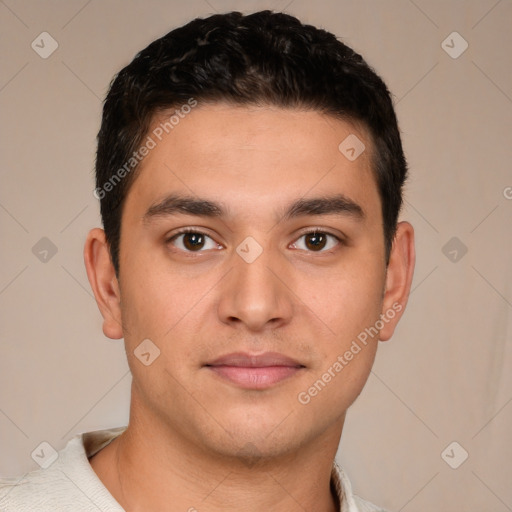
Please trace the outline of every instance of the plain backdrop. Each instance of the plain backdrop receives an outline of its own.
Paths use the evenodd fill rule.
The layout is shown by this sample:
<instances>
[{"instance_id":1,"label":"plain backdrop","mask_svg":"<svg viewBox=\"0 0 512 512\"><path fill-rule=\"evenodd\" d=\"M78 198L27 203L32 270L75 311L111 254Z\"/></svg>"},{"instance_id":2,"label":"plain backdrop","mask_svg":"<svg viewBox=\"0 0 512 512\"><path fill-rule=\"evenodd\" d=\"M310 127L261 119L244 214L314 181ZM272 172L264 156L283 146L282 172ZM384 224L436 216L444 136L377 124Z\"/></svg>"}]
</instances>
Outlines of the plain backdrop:
<instances>
[{"instance_id":1,"label":"plain backdrop","mask_svg":"<svg viewBox=\"0 0 512 512\"><path fill-rule=\"evenodd\" d=\"M504 0L242 1L95 0L57 1L0 1L1 188L0 193L1 264L0 271L0 476L15 476L37 467L30 454L44 440L59 450L76 433L127 424L130 380L123 343L103 337L100 317L87 280L81 253L87 230L100 225L99 204L92 194L95 139L100 123L101 104L112 76L152 40L195 17L239 9L246 13L266 8L285 11L334 33L366 58L392 90L411 176L406 189L403 215L416 229L417 265L409 307L392 340L380 344L375 367L361 396L349 410L338 457L359 495L391 510L409 512L503 512L512 510L512 347L512 227L512 1ZM45 59L31 44L43 38L58 48Z\"/></svg>"}]
</instances>

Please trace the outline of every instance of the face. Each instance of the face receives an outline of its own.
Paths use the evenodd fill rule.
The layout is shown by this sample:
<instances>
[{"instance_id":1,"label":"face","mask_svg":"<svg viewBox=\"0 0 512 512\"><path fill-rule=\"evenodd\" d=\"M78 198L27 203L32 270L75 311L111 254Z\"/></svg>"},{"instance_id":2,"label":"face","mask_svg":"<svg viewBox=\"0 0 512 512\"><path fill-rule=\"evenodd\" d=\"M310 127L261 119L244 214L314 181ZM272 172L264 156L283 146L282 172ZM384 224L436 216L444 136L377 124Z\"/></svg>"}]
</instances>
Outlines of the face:
<instances>
[{"instance_id":1,"label":"face","mask_svg":"<svg viewBox=\"0 0 512 512\"><path fill-rule=\"evenodd\" d=\"M331 431L341 431L345 412L362 390L374 360L378 339L390 337L404 304L398 304L386 271L380 196L370 166L370 141L365 132L346 122L312 112L263 107L239 107L217 104L197 106L151 149L127 195L123 211L120 248L119 310L111 306L110 316L122 323L129 364L133 375L132 414L150 428L164 429L214 454L237 455L248 447L268 456L291 451ZM367 147L357 159L349 158L337 147L350 135L354 135Z\"/></svg>"}]
</instances>

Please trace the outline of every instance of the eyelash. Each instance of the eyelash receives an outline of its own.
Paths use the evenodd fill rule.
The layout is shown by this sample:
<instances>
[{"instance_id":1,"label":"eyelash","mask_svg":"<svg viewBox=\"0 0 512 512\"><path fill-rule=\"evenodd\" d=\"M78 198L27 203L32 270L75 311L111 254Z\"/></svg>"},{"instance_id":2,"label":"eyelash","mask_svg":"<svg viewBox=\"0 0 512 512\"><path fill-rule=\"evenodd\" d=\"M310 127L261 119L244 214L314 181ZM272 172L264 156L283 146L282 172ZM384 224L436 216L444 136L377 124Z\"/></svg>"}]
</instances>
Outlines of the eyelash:
<instances>
[{"instance_id":1,"label":"eyelash","mask_svg":"<svg viewBox=\"0 0 512 512\"><path fill-rule=\"evenodd\" d=\"M300 234L300 236L295 240L298 240L303 237L312 234L321 234L329 236L333 238L337 241L338 245L343 244L343 240L338 236L330 232L323 229L318 228L314 228ZM174 234L166 240L167 244L172 242L182 234L197 234L209 238L213 240L209 235L201 231L195 229L189 228L183 228ZM312 253L324 253L328 254L332 252L333 248L327 250L313 251L306 251ZM204 250L192 251L184 251L178 248L177 250L191 254L205 252Z\"/></svg>"}]
</instances>

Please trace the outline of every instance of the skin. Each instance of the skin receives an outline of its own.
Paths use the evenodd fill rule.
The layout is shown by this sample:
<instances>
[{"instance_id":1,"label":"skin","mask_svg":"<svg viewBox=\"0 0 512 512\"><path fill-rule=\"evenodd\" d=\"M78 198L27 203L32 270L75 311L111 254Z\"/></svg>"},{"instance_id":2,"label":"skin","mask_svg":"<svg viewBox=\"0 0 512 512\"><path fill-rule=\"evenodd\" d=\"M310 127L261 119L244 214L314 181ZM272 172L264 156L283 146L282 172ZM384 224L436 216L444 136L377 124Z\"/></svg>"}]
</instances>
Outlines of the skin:
<instances>
[{"instance_id":1,"label":"skin","mask_svg":"<svg viewBox=\"0 0 512 512\"><path fill-rule=\"evenodd\" d=\"M104 320L103 331L111 339L125 338L128 361L133 375L130 418L128 430L91 459L91 466L108 489L126 511L262 511L332 511L340 509L329 487L333 459L338 447L347 410L363 389L375 358L378 340L389 340L405 308L413 276L414 256L413 228L406 222L399 223L390 258L386 269L380 198L370 164L371 141L363 129L317 112L264 107L243 107L220 104L197 106L147 155L141 165L140 172L127 195L122 218L119 280L112 268L103 230L96 228L88 234L84 254L88 277ZM300 362L304 367L289 378L265 389L244 389L217 376L205 363L230 352L262 353L276 351ZM298 401L298 394L309 389L365 329L396 304L402 308L306 406ZM183 213L143 218L147 210L172 192L216 201L224 206L228 214L220 219ZM286 207L296 199L331 196L339 192L363 208L364 217L329 214L282 218ZM349 161L337 147L350 134L356 134L367 148L355 161ZM192 227L209 236L200 252L191 250L187 235L169 241L179 228ZM133 354L139 343L148 338L160 349L160 356L147 367ZM235 250L250 235L264 250L256 260L248 264ZM339 237L318 248L303 232L311 227Z\"/></svg>"}]
</instances>

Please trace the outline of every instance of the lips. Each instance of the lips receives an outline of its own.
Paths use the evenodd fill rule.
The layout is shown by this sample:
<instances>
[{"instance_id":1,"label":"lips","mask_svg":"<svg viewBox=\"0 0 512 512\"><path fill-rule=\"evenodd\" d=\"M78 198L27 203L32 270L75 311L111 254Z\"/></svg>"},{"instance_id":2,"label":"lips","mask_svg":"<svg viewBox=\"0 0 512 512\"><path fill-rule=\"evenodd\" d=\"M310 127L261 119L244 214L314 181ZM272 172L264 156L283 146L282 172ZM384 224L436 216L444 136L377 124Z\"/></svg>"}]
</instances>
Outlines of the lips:
<instances>
[{"instance_id":1,"label":"lips","mask_svg":"<svg viewBox=\"0 0 512 512\"><path fill-rule=\"evenodd\" d=\"M278 353L272 352L268 352L257 355L252 355L240 352L222 356L212 362L206 364L209 366L224 366L245 367L258 368L274 366L298 367L302 366L300 363L288 357Z\"/></svg>"},{"instance_id":2,"label":"lips","mask_svg":"<svg viewBox=\"0 0 512 512\"><path fill-rule=\"evenodd\" d=\"M206 368L211 371L218 377L242 388L249 389L264 389L272 386L299 373L299 372L306 367L297 361L282 354L271 352L267 352L262 354L235 353L224 355L205 365Z\"/></svg>"}]
</instances>

